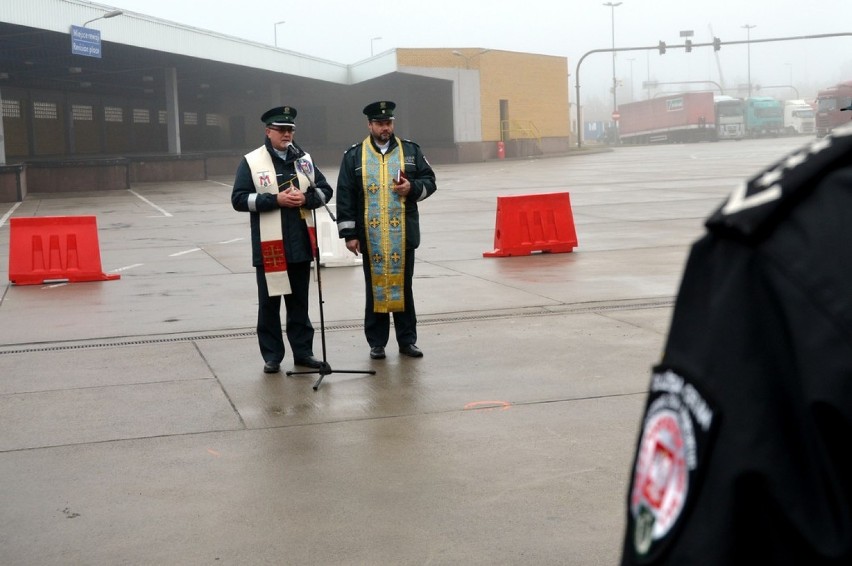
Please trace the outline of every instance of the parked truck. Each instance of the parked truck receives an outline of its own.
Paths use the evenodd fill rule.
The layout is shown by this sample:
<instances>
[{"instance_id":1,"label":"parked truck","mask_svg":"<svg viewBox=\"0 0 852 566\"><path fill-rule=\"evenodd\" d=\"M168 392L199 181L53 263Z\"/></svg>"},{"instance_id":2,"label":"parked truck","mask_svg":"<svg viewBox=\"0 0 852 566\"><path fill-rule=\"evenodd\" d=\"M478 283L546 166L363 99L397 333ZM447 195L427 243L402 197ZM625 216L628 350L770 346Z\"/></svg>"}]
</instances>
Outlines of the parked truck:
<instances>
[{"instance_id":1,"label":"parked truck","mask_svg":"<svg viewBox=\"0 0 852 566\"><path fill-rule=\"evenodd\" d=\"M690 92L619 105L619 134L621 143L628 144L659 143L671 143L711 141L716 139L714 96L712 92Z\"/></svg>"},{"instance_id":2,"label":"parked truck","mask_svg":"<svg viewBox=\"0 0 852 566\"><path fill-rule=\"evenodd\" d=\"M798 100L786 100L784 103L784 132L790 135L815 134L815 113L813 107L804 100L800 99Z\"/></svg>"},{"instance_id":3,"label":"parked truck","mask_svg":"<svg viewBox=\"0 0 852 566\"><path fill-rule=\"evenodd\" d=\"M718 95L714 97L716 123L717 139L722 140L729 139L740 140L745 137L745 104L743 99L733 97L725 95Z\"/></svg>"},{"instance_id":4,"label":"parked truck","mask_svg":"<svg viewBox=\"0 0 852 566\"><path fill-rule=\"evenodd\" d=\"M816 103L816 135L820 138L824 137L830 133L835 127L849 122L850 117L839 110L852 104L852 81L846 81L818 92Z\"/></svg>"},{"instance_id":5,"label":"parked truck","mask_svg":"<svg viewBox=\"0 0 852 566\"><path fill-rule=\"evenodd\" d=\"M781 101L771 97L759 96L747 98L745 102L745 113L746 133L748 137L776 136L782 133L784 121L783 108Z\"/></svg>"}]
</instances>

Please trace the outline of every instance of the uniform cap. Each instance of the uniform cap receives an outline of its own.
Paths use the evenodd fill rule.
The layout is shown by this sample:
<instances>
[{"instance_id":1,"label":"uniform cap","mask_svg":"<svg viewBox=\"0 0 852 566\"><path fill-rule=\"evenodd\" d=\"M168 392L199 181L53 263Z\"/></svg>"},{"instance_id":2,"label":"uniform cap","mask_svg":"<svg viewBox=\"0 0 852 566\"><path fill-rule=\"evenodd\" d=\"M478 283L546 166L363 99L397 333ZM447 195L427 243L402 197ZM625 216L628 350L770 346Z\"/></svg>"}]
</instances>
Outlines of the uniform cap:
<instances>
[{"instance_id":1,"label":"uniform cap","mask_svg":"<svg viewBox=\"0 0 852 566\"><path fill-rule=\"evenodd\" d=\"M367 116L369 121L376 120L390 120L394 119L393 112L396 106L394 102L390 101L378 101L368 105L363 109L363 113Z\"/></svg>"},{"instance_id":2,"label":"uniform cap","mask_svg":"<svg viewBox=\"0 0 852 566\"><path fill-rule=\"evenodd\" d=\"M295 126L294 122L297 112L295 108L287 106L282 106L270 109L261 116L261 121L267 126Z\"/></svg>"}]
</instances>

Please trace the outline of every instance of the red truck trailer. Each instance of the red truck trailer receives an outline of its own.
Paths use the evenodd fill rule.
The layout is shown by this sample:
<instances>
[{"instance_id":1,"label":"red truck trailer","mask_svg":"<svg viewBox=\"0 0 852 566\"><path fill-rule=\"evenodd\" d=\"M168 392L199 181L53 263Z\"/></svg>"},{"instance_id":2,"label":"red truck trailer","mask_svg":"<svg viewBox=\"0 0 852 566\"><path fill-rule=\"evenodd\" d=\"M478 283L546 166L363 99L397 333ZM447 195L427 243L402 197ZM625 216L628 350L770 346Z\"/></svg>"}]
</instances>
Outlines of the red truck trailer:
<instances>
[{"instance_id":1,"label":"red truck trailer","mask_svg":"<svg viewBox=\"0 0 852 566\"><path fill-rule=\"evenodd\" d=\"M818 92L816 104L816 133L817 137L822 138L829 134L835 127L849 122L850 117L839 109L852 105L852 81L846 81Z\"/></svg>"},{"instance_id":2,"label":"red truck trailer","mask_svg":"<svg viewBox=\"0 0 852 566\"><path fill-rule=\"evenodd\" d=\"M714 96L712 92L690 92L619 105L619 135L622 143L629 144L660 143L674 143L708 141L716 140Z\"/></svg>"}]
</instances>

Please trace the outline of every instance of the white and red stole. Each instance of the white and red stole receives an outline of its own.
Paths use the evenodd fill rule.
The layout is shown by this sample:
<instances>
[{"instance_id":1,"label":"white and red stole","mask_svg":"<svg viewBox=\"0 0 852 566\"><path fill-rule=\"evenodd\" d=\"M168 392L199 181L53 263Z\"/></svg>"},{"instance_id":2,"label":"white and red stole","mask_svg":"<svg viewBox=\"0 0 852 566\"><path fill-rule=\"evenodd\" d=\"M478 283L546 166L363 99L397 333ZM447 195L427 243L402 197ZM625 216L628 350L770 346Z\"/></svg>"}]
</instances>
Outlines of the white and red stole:
<instances>
[{"instance_id":1,"label":"white and red stole","mask_svg":"<svg viewBox=\"0 0 852 566\"><path fill-rule=\"evenodd\" d=\"M269 296L286 295L292 292L289 281L284 246L282 224L280 209L275 209L270 211L258 213L259 219L261 254ZM287 186L279 186L272 158L265 146L263 146L244 156L250 169L256 192L277 194ZM296 162L296 174L303 192L314 183L314 169L310 156L306 154ZM315 247L315 230L312 216L309 211L302 209L300 213L302 218L307 223L312 243L312 254Z\"/></svg>"}]
</instances>

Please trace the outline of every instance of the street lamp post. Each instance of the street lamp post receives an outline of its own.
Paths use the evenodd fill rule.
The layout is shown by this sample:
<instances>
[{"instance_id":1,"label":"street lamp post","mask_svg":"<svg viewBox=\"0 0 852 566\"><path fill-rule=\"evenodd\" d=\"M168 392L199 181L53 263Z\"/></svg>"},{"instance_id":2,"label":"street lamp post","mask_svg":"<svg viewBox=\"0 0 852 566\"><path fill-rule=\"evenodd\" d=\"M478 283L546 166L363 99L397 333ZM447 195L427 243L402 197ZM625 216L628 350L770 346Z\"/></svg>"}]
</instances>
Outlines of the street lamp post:
<instances>
[{"instance_id":1,"label":"street lamp post","mask_svg":"<svg viewBox=\"0 0 852 566\"><path fill-rule=\"evenodd\" d=\"M287 22L282 20L274 23L274 43L277 48L278 46L277 33L277 29L280 24L283 24Z\"/></svg>"},{"instance_id":2,"label":"street lamp post","mask_svg":"<svg viewBox=\"0 0 852 566\"><path fill-rule=\"evenodd\" d=\"M646 99L651 99L651 88L650 83L651 85L650 70L650 52L646 50L646 84L647 88Z\"/></svg>"},{"instance_id":3,"label":"street lamp post","mask_svg":"<svg viewBox=\"0 0 852 566\"><path fill-rule=\"evenodd\" d=\"M627 60L630 64L630 101L633 102L635 101L634 88L634 83L633 64L636 59L634 58L628 58Z\"/></svg>"},{"instance_id":4,"label":"street lamp post","mask_svg":"<svg viewBox=\"0 0 852 566\"><path fill-rule=\"evenodd\" d=\"M750 99L752 92L752 84L750 66L750 30L756 27L756 25L746 24L740 27L747 30L747 69L748 91L748 95Z\"/></svg>"},{"instance_id":5,"label":"street lamp post","mask_svg":"<svg viewBox=\"0 0 852 566\"><path fill-rule=\"evenodd\" d=\"M452 50L452 55L459 57L464 59L465 63L465 68L469 70L469 64L470 58L459 51L457 50Z\"/></svg>"},{"instance_id":6,"label":"street lamp post","mask_svg":"<svg viewBox=\"0 0 852 566\"><path fill-rule=\"evenodd\" d=\"M614 9L622 4L622 2L607 2L602 4L611 8L611 19L612 47L613 51L612 56L612 84L613 114L617 113L617 89L616 66L615 37Z\"/></svg>"},{"instance_id":7,"label":"street lamp post","mask_svg":"<svg viewBox=\"0 0 852 566\"><path fill-rule=\"evenodd\" d=\"M490 49L483 49L473 55L469 56L464 55L464 54L457 50L452 50L452 55L463 58L465 62L465 68L470 70L470 62L473 58L478 57L492 50Z\"/></svg>"},{"instance_id":8,"label":"street lamp post","mask_svg":"<svg viewBox=\"0 0 852 566\"><path fill-rule=\"evenodd\" d=\"M681 30L679 34L680 37L684 38L685 48L687 53L691 52L692 48L692 39L691 39L694 35L694 30ZM689 79L690 73L689 64L689 60L687 60L687 76Z\"/></svg>"},{"instance_id":9,"label":"street lamp post","mask_svg":"<svg viewBox=\"0 0 852 566\"><path fill-rule=\"evenodd\" d=\"M376 37L371 38L371 58L374 54L374 43L376 40L380 40L383 38L379 36L378 36Z\"/></svg>"},{"instance_id":10,"label":"street lamp post","mask_svg":"<svg viewBox=\"0 0 852 566\"><path fill-rule=\"evenodd\" d=\"M103 19L107 19L119 16L123 14L123 10L115 10L106 13L96 18L90 20L84 23L82 27L85 28L88 24L97 20Z\"/></svg>"}]
</instances>

